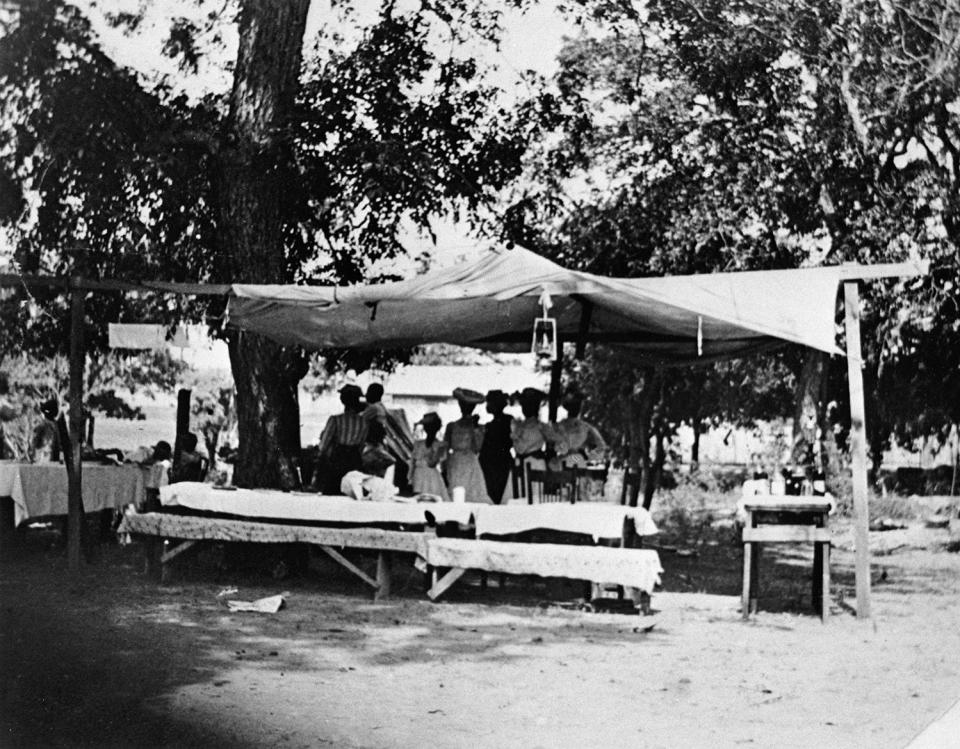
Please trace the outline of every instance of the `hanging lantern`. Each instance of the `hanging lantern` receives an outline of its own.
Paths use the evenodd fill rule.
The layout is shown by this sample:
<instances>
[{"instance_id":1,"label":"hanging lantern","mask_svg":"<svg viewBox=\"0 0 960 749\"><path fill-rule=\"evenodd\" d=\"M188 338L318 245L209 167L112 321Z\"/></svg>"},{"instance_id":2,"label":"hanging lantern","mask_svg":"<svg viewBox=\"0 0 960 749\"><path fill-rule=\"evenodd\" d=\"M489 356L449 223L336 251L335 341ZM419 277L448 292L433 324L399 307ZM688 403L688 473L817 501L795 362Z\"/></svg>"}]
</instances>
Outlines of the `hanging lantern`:
<instances>
[{"instance_id":1,"label":"hanging lantern","mask_svg":"<svg viewBox=\"0 0 960 749\"><path fill-rule=\"evenodd\" d=\"M535 319L533 328L532 345L532 353L540 359L556 360L558 355L556 319L549 317L548 313L553 304L548 291L544 290L539 299L542 310L542 316Z\"/></svg>"}]
</instances>

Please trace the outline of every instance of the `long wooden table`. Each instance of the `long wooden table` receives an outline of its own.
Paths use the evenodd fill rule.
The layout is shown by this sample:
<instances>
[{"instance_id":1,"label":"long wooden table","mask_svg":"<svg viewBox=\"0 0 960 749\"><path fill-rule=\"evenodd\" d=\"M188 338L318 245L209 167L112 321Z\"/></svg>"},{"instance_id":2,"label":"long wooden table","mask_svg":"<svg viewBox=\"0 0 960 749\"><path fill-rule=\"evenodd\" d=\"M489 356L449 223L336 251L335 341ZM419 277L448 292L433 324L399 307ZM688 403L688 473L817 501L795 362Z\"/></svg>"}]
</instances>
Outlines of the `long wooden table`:
<instances>
[{"instance_id":1,"label":"long wooden table","mask_svg":"<svg viewBox=\"0 0 960 749\"><path fill-rule=\"evenodd\" d=\"M659 579L660 563L655 551L629 548L622 542L625 524L637 536L657 532L646 510L615 505L586 504L580 505L498 506L445 503L373 502L312 494L248 489L225 490L202 484L181 483L161 488L160 496L165 512L126 515L118 531L143 539L147 550L147 568L152 576L166 576L169 563L200 541L276 543L309 543L318 547L374 589L376 597L388 594L392 552L414 553L421 569L435 568L429 597L437 599L469 569L515 574L544 575L626 585L649 593ZM536 529L573 532L599 539L614 539L623 548L495 541L485 539L436 537L435 526L449 522L480 535L514 534ZM378 551L377 577L370 576L342 555L344 547ZM448 569L441 580L436 568Z\"/></svg>"}]
</instances>

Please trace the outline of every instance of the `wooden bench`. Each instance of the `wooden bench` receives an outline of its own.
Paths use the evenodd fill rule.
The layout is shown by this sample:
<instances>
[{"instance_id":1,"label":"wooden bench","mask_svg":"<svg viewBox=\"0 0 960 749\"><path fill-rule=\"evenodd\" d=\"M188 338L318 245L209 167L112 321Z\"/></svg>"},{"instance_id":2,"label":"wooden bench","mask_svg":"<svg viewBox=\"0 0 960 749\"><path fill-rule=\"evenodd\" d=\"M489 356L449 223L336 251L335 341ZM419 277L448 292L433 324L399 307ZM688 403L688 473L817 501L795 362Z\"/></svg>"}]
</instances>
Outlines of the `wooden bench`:
<instances>
[{"instance_id":1,"label":"wooden bench","mask_svg":"<svg viewBox=\"0 0 960 749\"><path fill-rule=\"evenodd\" d=\"M662 571L658 554L655 550L598 546L581 546L564 544L526 543L447 538L432 538L427 543L426 560L433 573L428 595L433 600L437 600L470 569L500 573L586 580L594 583L615 584L636 589L647 596L646 603ZM449 570L442 576L438 570L443 568Z\"/></svg>"},{"instance_id":2,"label":"wooden bench","mask_svg":"<svg viewBox=\"0 0 960 749\"><path fill-rule=\"evenodd\" d=\"M425 557L427 539L433 535L421 532L393 531L374 528L341 528L295 525L257 521L161 513L127 514L117 532L130 535L143 541L145 550L145 568L149 577L162 581L168 578L170 565L173 560L202 541L272 543L303 543L316 545L337 562L374 589L375 598L390 595L391 552L410 552ZM376 577L371 577L341 554L343 547L379 551Z\"/></svg>"}]
</instances>

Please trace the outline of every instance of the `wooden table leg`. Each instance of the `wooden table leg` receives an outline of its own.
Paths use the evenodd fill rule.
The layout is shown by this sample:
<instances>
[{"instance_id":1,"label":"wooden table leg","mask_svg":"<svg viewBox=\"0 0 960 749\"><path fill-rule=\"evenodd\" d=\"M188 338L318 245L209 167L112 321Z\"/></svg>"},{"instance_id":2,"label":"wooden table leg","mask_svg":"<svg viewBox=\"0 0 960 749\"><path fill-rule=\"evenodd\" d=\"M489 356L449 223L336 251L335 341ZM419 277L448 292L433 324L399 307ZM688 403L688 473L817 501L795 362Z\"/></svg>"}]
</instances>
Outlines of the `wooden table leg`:
<instances>
[{"instance_id":1,"label":"wooden table leg","mask_svg":"<svg viewBox=\"0 0 960 749\"><path fill-rule=\"evenodd\" d=\"M155 582L162 582L162 560L164 540L156 536L145 536L140 539L143 545L145 562L144 569L147 578Z\"/></svg>"},{"instance_id":2,"label":"wooden table leg","mask_svg":"<svg viewBox=\"0 0 960 749\"><path fill-rule=\"evenodd\" d=\"M828 620L830 613L830 541L818 544L822 549L822 599L821 616L823 623Z\"/></svg>"},{"instance_id":3,"label":"wooden table leg","mask_svg":"<svg viewBox=\"0 0 960 749\"><path fill-rule=\"evenodd\" d=\"M815 542L814 547L812 582L812 608L816 611L820 609L822 604L822 568L823 560L821 543Z\"/></svg>"},{"instance_id":4,"label":"wooden table leg","mask_svg":"<svg viewBox=\"0 0 960 749\"><path fill-rule=\"evenodd\" d=\"M759 565L761 549L760 543L756 542L751 542L752 550L751 558L750 575L751 580L750 585L750 602L749 600L750 613L756 614L758 610L758 602L760 589L759 580Z\"/></svg>"},{"instance_id":5,"label":"wooden table leg","mask_svg":"<svg viewBox=\"0 0 960 749\"><path fill-rule=\"evenodd\" d=\"M750 582L752 559L752 544L748 542L743 544L743 577L741 601L741 606L742 618L745 620L749 618L750 606Z\"/></svg>"},{"instance_id":6,"label":"wooden table leg","mask_svg":"<svg viewBox=\"0 0 960 749\"><path fill-rule=\"evenodd\" d=\"M376 581L377 585L375 599L380 599L390 596L391 592L391 581L392 561L390 552L382 550L378 553Z\"/></svg>"},{"instance_id":7,"label":"wooden table leg","mask_svg":"<svg viewBox=\"0 0 960 749\"><path fill-rule=\"evenodd\" d=\"M15 536L15 510L12 498L8 497L0 497L0 559L9 555Z\"/></svg>"}]
</instances>

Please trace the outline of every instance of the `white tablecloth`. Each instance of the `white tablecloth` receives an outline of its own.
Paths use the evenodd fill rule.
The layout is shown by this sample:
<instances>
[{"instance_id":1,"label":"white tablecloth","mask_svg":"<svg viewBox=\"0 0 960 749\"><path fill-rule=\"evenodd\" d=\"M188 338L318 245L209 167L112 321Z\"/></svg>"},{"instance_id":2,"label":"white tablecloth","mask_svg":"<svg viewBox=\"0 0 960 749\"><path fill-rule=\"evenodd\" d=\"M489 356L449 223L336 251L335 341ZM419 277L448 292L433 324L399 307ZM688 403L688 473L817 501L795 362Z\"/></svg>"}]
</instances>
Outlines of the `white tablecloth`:
<instances>
[{"instance_id":1,"label":"white tablecloth","mask_svg":"<svg viewBox=\"0 0 960 749\"><path fill-rule=\"evenodd\" d=\"M644 508L598 503L547 503L530 505L480 505L475 510L477 536L488 534L503 535L538 529L546 529L586 534L595 538L618 538L622 537L624 518L633 517L638 535L644 536L656 534L658 530L648 511Z\"/></svg>"},{"instance_id":2,"label":"white tablecloth","mask_svg":"<svg viewBox=\"0 0 960 749\"><path fill-rule=\"evenodd\" d=\"M662 569L657 552L652 550L551 544L531 544L442 538L428 540L427 549L427 563L436 567L455 567L513 574L531 574L540 576L587 580L634 587L649 593L660 580Z\"/></svg>"},{"instance_id":3,"label":"white tablecloth","mask_svg":"<svg viewBox=\"0 0 960 749\"><path fill-rule=\"evenodd\" d=\"M21 464L16 461L6 460L0 460L0 497L7 497L11 496L15 477L18 468Z\"/></svg>"},{"instance_id":4,"label":"white tablecloth","mask_svg":"<svg viewBox=\"0 0 960 749\"><path fill-rule=\"evenodd\" d=\"M422 557L426 555L426 544L430 537L427 533L384 530L369 527L353 528L334 528L303 525L290 525L261 521L206 517L153 512L144 514L132 513L126 515L118 529L118 533L174 538L179 539L266 543L308 543L355 548L378 549L413 552Z\"/></svg>"},{"instance_id":5,"label":"white tablecloth","mask_svg":"<svg viewBox=\"0 0 960 749\"><path fill-rule=\"evenodd\" d=\"M65 466L56 463L40 464L5 463L0 466L0 496L11 496L15 506L15 521L18 525L28 519L37 517L63 515L68 514L68 483ZM84 512L90 512L142 503L144 499L144 478L142 470L135 466L111 466L84 464L82 470L82 492Z\"/></svg>"},{"instance_id":6,"label":"white tablecloth","mask_svg":"<svg viewBox=\"0 0 960 749\"><path fill-rule=\"evenodd\" d=\"M448 503L372 502L355 500L345 497L262 489L217 489L213 485L193 482L180 482L160 488L161 505L171 507L178 506L198 511L224 513L252 518L266 518L365 525L379 523L420 524L425 522L425 511L432 512L438 522L452 521L468 524L478 505Z\"/></svg>"}]
</instances>

